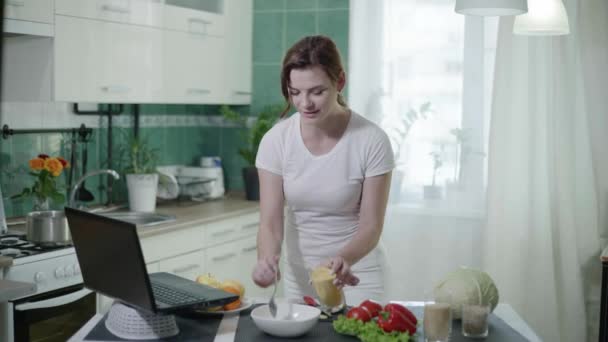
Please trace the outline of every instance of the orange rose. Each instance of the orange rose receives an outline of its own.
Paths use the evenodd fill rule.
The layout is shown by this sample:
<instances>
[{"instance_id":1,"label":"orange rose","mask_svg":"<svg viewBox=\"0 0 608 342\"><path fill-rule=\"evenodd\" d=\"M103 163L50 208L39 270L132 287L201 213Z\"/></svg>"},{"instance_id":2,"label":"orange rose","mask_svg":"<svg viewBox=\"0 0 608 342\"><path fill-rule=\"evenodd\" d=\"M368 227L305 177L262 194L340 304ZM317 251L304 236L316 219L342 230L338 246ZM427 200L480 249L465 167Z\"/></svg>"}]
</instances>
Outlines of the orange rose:
<instances>
[{"instance_id":1,"label":"orange rose","mask_svg":"<svg viewBox=\"0 0 608 342\"><path fill-rule=\"evenodd\" d=\"M38 171L44 169L45 165L45 160L41 158L34 158L29 161L29 165L32 170Z\"/></svg>"},{"instance_id":2,"label":"orange rose","mask_svg":"<svg viewBox=\"0 0 608 342\"><path fill-rule=\"evenodd\" d=\"M57 158L61 163L64 169L70 167L69 163L63 158L61 157L57 157Z\"/></svg>"},{"instance_id":3,"label":"orange rose","mask_svg":"<svg viewBox=\"0 0 608 342\"><path fill-rule=\"evenodd\" d=\"M56 177L60 175L63 169L63 166L61 162L56 158L48 158L44 160L44 168L48 171L54 176Z\"/></svg>"}]
</instances>

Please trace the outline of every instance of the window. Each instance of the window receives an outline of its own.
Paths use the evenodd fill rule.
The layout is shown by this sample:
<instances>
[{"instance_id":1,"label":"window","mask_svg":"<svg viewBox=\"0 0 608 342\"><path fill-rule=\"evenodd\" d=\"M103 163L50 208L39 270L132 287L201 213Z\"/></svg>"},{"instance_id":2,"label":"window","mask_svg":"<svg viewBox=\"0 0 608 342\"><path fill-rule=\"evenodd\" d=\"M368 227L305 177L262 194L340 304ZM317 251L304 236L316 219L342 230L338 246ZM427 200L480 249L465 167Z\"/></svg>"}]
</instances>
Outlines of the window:
<instances>
[{"instance_id":1,"label":"window","mask_svg":"<svg viewBox=\"0 0 608 342\"><path fill-rule=\"evenodd\" d=\"M367 9L368 19L375 25L376 39L382 36L379 48L364 52L369 60L380 62L380 76L359 77L370 72L369 63L360 63L357 46L374 46L373 34L358 34L356 28L358 13L351 13L351 82L376 79L379 91L355 86L350 89L351 100L377 93L377 105L370 114L368 105L363 109L354 108L382 126L389 136L394 150L397 167L393 174L393 186L391 190L391 203L419 207L437 207L460 210L465 206L474 211L481 211L485 189L485 173L486 157L485 138L489 113L497 24L497 18L467 17L455 13L453 0L383 0L375 21ZM359 11L363 5L353 0L351 11Z\"/></svg>"}]
</instances>

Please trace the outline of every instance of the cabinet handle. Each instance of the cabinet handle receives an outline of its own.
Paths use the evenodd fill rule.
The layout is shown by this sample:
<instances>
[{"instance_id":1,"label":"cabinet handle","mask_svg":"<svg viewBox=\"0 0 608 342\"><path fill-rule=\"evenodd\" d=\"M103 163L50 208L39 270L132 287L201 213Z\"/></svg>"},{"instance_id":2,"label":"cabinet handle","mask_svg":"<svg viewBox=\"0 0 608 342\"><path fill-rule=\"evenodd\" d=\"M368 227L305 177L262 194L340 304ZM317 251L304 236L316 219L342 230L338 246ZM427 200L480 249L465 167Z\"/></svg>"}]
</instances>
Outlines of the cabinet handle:
<instances>
[{"instance_id":1,"label":"cabinet handle","mask_svg":"<svg viewBox=\"0 0 608 342\"><path fill-rule=\"evenodd\" d=\"M126 93L130 91L130 88L125 86L115 85L109 85L107 86L101 86L101 90L108 93Z\"/></svg>"},{"instance_id":2,"label":"cabinet handle","mask_svg":"<svg viewBox=\"0 0 608 342\"><path fill-rule=\"evenodd\" d=\"M122 7L110 4L104 4L101 6L101 10L103 11L119 13L126 14L131 12L130 8Z\"/></svg>"},{"instance_id":3,"label":"cabinet handle","mask_svg":"<svg viewBox=\"0 0 608 342\"><path fill-rule=\"evenodd\" d=\"M210 21L198 18L189 18L188 20L189 32L192 33L196 34L207 35L208 34L207 30L208 26L212 23ZM202 31L197 31L192 29L192 24L198 24L202 25L203 29Z\"/></svg>"},{"instance_id":4,"label":"cabinet handle","mask_svg":"<svg viewBox=\"0 0 608 342\"><path fill-rule=\"evenodd\" d=\"M191 264L180 268L177 268L173 270L173 273L182 273L190 270L195 269L199 267L199 265L195 264Z\"/></svg>"},{"instance_id":5,"label":"cabinet handle","mask_svg":"<svg viewBox=\"0 0 608 342\"><path fill-rule=\"evenodd\" d=\"M211 92L210 90L201 88L188 88L187 91L188 94L210 94Z\"/></svg>"},{"instance_id":6,"label":"cabinet handle","mask_svg":"<svg viewBox=\"0 0 608 342\"><path fill-rule=\"evenodd\" d=\"M10 6L21 7L25 6L25 2L24 1L10 0L12 1L8 1L6 4Z\"/></svg>"},{"instance_id":7,"label":"cabinet handle","mask_svg":"<svg viewBox=\"0 0 608 342\"><path fill-rule=\"evenodd\" d=\"M230 230L226 230L218 232L212 233L212 237L219 237L228 235L235 232L235 230L233 229L228 229Z\"/></svg>"},{"instance_id":8,"label":"cabinet handle","mask_svg":"<svg viewBox=\"0 0 608 342\"><path fill-rule=\"evenodd\" d=\"M227 254L211 258L213 259L211 260L215 262L222 261L223 261L237 256L236 255L235 253L229 253Z\"/></svg>"},{"instance_id":9,"label":"cabinet handle","mask_svg":"<svg viewBox=\"0 0 608 342\"><path fill-rule=\"evenodd\" d=\"M259 222L257 222L248 224L242 226L242 230L248 230L253 228L257 228L259 226Z\"/></svg>"},{"instance_id":10,"label":"cabinet handle","mask_svg":"<svg viewBox=\"0 0 608 342\"><path fill-rule=\"evenodd\" d=\"M242 91L234 91L234 94L237 95L252 95L252 92Z\"/></svg>"},{"instance_id":11,"label":"cabinet handle","mask_svg":"<svg viewBox=\"0 0 608 342\"><path fill-rule=\"evenodd\" d=\"M192 17L188 19L189 24L190 23L198 23L203 25L207 25L211 24L211 22L207 20L199 18Z\"/></svg>"},{"instance_id":12,"label":"cabinet handle","mask_svg":"<svg viewBox=\"0 0 608 342\"><path fill-rule=\"evenodd\" d=\"M242 249L242 252L251 252L256 250L257 249L257 245L253 245L255 246L246 247Z\"/></svg>"}]
</instances>

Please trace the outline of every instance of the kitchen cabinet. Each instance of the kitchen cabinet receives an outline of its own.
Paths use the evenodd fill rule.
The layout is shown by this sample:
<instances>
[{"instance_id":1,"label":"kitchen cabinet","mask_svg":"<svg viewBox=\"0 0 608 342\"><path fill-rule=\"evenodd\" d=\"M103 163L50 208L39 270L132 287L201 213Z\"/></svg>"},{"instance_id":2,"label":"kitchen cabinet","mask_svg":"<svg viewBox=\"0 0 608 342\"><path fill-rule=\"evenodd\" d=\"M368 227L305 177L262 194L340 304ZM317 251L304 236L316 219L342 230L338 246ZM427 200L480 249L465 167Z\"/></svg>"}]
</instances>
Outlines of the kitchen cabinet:
<instances>
[{"instance_id":1,"label":"kitchen cabinet","mask_svg":"<svg viewBox=\"0 0 608 342\"><path fill-rule=\"evenodd\" d=\"M100 0L94 1L72 0L55 0L55 14L106 21L137 25L150 26L159 28L163 28L163 5L162 0Z\"/></svg>"},{"instance_id":2,"label":"kitchen cabinet","mask_svg":"<svg viewBox=\"0 0 608 342\"><path fill-rule=\"evenodd\" d=\"M4 3L4 32L42 36L53 36L53 0L6 0Z\"/></svg>"},{"instance_id":3,"label":"kitchen cabinet","mask_svg":"<svg viewBox=\"0 0 608 342\"><path fill-rule=\"evenodd\" d=\"M171 273L190 280L195 280L198 275L203 274L206 269L205 266L205 259L204 252L200 250L192 252L159 261L159 271Z\"/></svg>"},{"instance_id":4,"label":"kitchen cabinet","mask_svg":"<svg viewBox=\"0 0 608 342\"><path fill-rule=\"evenodd\" d=\"M252 45L253 37L252 33L253 19L253 0L225 0L226 19L232 24L226 26L226 62L229 67L226 70L226 104L248 104L251 102L252 88Z\"/></svg>"},{"instance_id":5,"label":"kitchen cabinet","mask_svg":"<svg viewBox=\"0 0 608 342\"><path fill-rule=\"evenodd\" d=\"M56 33L54 43L54 53L55 57L54 70L55 79L54 96L56 101L77 102L132 103L153 102L163 95L163 77L158 71L162 66L162 49L160 30L155 28L57 15L55 22Z\"/></svg>"},{"instance_id":6,"label":"kitchen cabinet","mask_svg":"<svg viewBox=\"0 0 608 342\"><path fill-rule=\"evenodd\" d=\"M208 36L224 36L225 25L226 23L224 14L222 10L223 5L221 0L209 1L195 1L171 0L166 0L164 10L164 26L166 29Z\"/></svg>"},{"instance_id":7,"label":"kitchen cabinet","mask_svg":"<svg viewBox=\"0 0 608 342\"><path fill-rule=\"evenodd\" d=\"M223 57L224 45L224 39L206 34L166 30L163 34L163 51L164 55L162 69L165 87L162 96L165 103L222 104L224 99L225 80L224 71L228 67Z\"/></svg>"}]
</instances>

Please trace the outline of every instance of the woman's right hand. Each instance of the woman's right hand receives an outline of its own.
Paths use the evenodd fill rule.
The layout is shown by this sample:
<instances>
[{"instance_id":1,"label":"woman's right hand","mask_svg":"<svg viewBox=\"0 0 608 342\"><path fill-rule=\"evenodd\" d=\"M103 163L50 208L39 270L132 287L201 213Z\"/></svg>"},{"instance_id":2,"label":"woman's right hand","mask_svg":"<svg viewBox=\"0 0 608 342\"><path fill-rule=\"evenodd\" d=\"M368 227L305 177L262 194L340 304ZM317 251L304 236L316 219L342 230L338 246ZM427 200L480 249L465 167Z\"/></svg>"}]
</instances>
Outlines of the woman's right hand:
<instances>
[{"instance_id":1,"label":"woman's right hand","mask_svg":"<svg viewBox=\"0 0 608 342\"><path fill-rule=\"evenodd\" d=\"M280 273L278 265L279 259L280 258L277 254L276 256L259 259L252 273L252 278L255 284L261 287L265 288L271 285L275 282L275 269L278 274L278 278L280 278Z\"/></svg>"}]
</instances>

